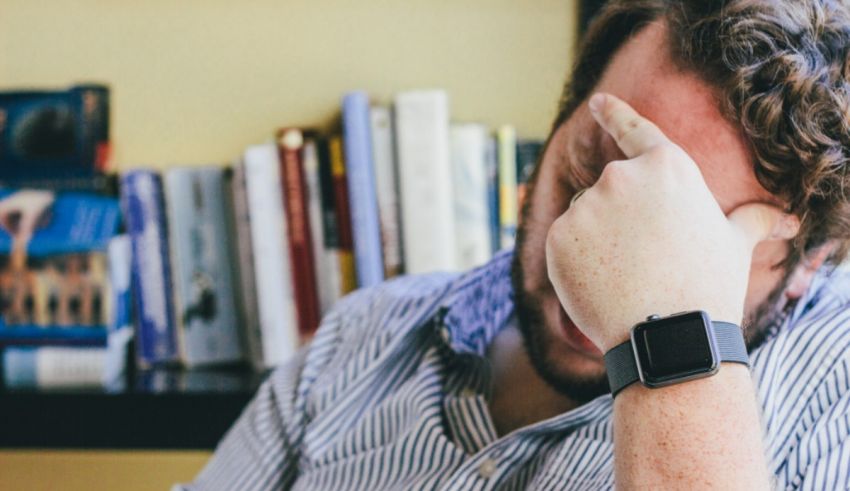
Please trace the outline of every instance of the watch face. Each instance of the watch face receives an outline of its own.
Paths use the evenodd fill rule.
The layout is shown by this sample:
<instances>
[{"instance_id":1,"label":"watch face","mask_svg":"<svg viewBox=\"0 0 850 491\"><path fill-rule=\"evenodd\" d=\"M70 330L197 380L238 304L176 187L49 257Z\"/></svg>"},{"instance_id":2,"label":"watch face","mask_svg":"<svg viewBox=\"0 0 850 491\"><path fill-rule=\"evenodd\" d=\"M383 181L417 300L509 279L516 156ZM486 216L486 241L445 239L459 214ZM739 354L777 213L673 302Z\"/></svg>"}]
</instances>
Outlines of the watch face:
<instances>
[{"instance_id":1,"label":"watch face","mask_svg":"<svg viewBox=\"0 0 850 491\"><path fill-rule=\"evenodd\" d=\"M696 311L641 323L633 329L632 338L643 382L650 386L658 386L713 373L717 370L717 358L709 318L704 312Z\"/></svg>"}]
</instances>

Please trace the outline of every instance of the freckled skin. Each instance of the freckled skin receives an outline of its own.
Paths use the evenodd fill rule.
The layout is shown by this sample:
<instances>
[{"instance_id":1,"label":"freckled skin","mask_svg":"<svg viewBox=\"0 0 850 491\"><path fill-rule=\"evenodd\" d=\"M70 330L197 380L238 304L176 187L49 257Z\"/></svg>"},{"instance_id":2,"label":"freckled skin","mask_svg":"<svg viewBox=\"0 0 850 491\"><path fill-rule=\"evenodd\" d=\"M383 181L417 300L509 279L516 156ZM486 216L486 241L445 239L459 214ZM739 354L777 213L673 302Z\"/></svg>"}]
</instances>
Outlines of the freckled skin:
<instances>
[{"instance_id":1,"label":"freckled skin","mask_svg":"<svg viewBox=\"0 0 850 491\"><path fill-rule=\"evenodd\" d=\"M549 280L551 274L569 311L578 313L577 323L597 346L610 348L614 339L592 335L609 329L582 323L590 318L603 325L611 313L621 334L640 318L625 304L645 310L647 305L690 305L705 298L708 308L731 318L758 312L782 295L797 296L805 291L814 269L800 266L788 275L787 289L783 285L786 272L772 268L788 254L787 242L776 240L761 242L753 251L748 284L746 268L750 255L729 252L741 246L725 223L728 218L759 207L752 204L783 205L759 185L752 171L752 157L735 126L721 117L711 89L690 74L677 71L665 56L665 27L655 23L634 36L613 59L595 91L615 95L653 123L680 149L679 159L643 148L648 158L637 171L624 167L626 156L593 119L586 102L552 135L527 201L514 266L514 282L522 337L513 329L504 329L487 351L493 367L493 395L488 403L497 431L501 434L567 411L606 391L602 353L581 349L563 333L561 304ZM617 487L624 489L767 489L767 473L752 380L743 365L727 364L715 376L655 390L634 383L614 399L614 462ZM724 257L734 261L735 278L693 291L694 277L680 279L675 265L698 265L700 258L656 255L652 251L687 251L680 244L698 235L708 245L701 250L714 261L700 271L700 279L725 270ZM680 245L669 250L650 240L656 235L663 241L673 223L691 231L675 237ZM578 198L603 200L567 209L576 191L594 184L606 169L598 185ZM642 245L617 252L615 236L643 239ZM654 276L658 281L647 298L639 280ZM766 225L748 244L768 236L772 227ZM685 163L680 150L686 152L688 166L674 167L673 162ZM665 187L663 196L651 197L654 188ZM612 309L604 309L600 300L610 298ZM660 168L643 165L658 161L668 162ZM680 193L675 187L678 178L686 185ZM810 263L816 267L823 261L824 253ZM626 261L619 253L645 260ZM581 279L571 284L570 270ZM699 191L699 199L691 199L690 191ZM666 213L654 215L655 204ZM679 210L687 208L689 215L683 217ZM737 290L731 297L722 290ZM710 222L703 230L693 227ZM570 214L567 224L558 222Z\"/></svg>"},{"instance_id":2,"label":"freckled skin","mask_svg":"<svg viewBox=\"0 0 850 491\"><path fill-rule=\"evenodd\" d=\"M617 53L607 69L596 91L610 93L622 99L655 124L674 142L684 149L696 162L709 188L725 213L749 202L781 203L758 183L752 168L752 156L738 130L720 114L713 89L693 75L676 69L667 57L658 55L666 52L665 28L658 23L641 31ZM547 276L544 248L547 233L552 224L567 208L573 193L594 183L606 163L625 159L612 138L597 125L584 102L554 134L547 148L529 198L528 207L522 224L524 240L518 246L518 260L521 266L523 295L543 319L542 325L525 326L538 331L542 352L554 376L569 381L604 380L604 365L601 357L578 353L565 343L558 332L560 305ZM755 250L745 308L746 313L754 312L782 282L786 272L772 267L784 258L788 250L785 243L761 243ZM616 268L617 257L605 261L606 266ZM630 292L612 292L612 301Z\"/></svg>"}]
</instances>

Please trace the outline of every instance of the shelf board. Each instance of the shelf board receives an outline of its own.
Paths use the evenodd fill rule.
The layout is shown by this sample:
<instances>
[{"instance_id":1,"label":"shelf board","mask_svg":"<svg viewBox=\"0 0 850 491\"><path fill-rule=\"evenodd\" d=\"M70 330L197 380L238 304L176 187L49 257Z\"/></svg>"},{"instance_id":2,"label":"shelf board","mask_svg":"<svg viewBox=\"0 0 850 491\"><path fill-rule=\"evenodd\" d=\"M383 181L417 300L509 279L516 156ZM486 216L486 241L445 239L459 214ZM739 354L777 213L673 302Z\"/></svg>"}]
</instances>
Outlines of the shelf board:
<instances>
[{"instance_id":1,"label":"shelf board","mask_svg":"<svg viewBox=\"0 0 850 491\"><path fill-rule=\"evenodd\" d=\"M265 375L245 370L200 370L156 369L137 373L118 388L109 390L85 389L58 389L44 390L0 389L0 422L0 448L171 449L213 449L250 400Z\"/></svg>"}]
</instances>

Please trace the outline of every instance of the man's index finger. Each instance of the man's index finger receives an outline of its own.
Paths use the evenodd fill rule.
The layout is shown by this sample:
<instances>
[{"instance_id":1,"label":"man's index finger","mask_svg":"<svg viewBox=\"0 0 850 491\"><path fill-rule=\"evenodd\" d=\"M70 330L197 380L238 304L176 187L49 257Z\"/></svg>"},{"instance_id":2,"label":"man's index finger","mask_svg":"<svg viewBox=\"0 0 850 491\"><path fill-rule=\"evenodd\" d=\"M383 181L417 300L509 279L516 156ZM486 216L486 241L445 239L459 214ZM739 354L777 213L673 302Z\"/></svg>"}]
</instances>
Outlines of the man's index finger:
<instances>
[{"instance_id":1,"label":"man's index finger","mask_svg":"<svg viewBox=\"0 0 850 491\"><path fill-rule=\"evenodd\" d=\"M594 117L603 129L611 135L619 147L629 159L634 158L646 152L652 147L671 142L664 133L653 123L636 112L630 105L616 97L609 94L598 93L591 97L589 106Z\"/></svg>"}]
</instances>

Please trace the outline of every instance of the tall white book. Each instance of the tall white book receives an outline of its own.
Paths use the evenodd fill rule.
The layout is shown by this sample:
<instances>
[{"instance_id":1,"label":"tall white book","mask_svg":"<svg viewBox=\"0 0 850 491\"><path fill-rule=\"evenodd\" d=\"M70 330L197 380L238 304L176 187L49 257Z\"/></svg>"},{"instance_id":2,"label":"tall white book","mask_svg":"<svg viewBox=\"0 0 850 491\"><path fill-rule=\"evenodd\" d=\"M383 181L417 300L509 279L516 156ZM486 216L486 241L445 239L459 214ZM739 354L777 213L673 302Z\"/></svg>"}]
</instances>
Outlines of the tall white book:
<instances>
[{"instance_id":1,"label":"tall white book","mask_svg":"<svg viewBox=\"0 0 850 491\"><path fill-rule=\"evenodd\" d=\"M453 187L449 148L449 103L447 93L441 90L423 90L398 93L395 99L395 123L401 203L402 233L406 273L415 274L440 270L459 270L455 232Z\"/></svg>"},{"instance_id":2,"label":"tall white book","mask_svg":"<svg viewBox=\"0 0 850 491\"><path fill-rule=\"evenodd\" d=\"M251 234L258 306L262 339L262 350L265 366L270 367L280 364L294 354L299 345L299 337L297 317L294 301L288 242L281 184L278 150L273 141L264 144L251 146L246 149L244 156L246 187L251 225Z\"/></svg>"},{"instance_id":3,"label":"tall white book","mask_svg":"<svg viewBox=\"0 0 850 491\"><path fill-rule=\"evenodd\" d=\"M376 192L378 204L384 265L385 279L402 273L402 256L401 233L399 221L399 210L394 143L391 112L388 106L371 106L370 111L370 118L373 158L375 172Z\"/></svg>"},{"instance_id":4,"label":"tall white book","mask_svg":"<svg viewBox=\"0 0 850 491\"><path fill-rule=\"evenodd\" d=\"M488 202L488 185L487 162L488 129L483 124L467 123L457 123L450 126L451 161L453 174L455 232L458 264L463 270L484 264L491 256L492 241L490 229L490 212Z\"/></svg>"}]
</instances>

